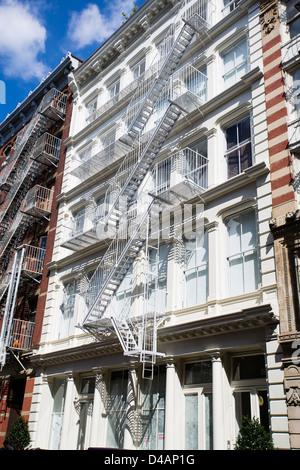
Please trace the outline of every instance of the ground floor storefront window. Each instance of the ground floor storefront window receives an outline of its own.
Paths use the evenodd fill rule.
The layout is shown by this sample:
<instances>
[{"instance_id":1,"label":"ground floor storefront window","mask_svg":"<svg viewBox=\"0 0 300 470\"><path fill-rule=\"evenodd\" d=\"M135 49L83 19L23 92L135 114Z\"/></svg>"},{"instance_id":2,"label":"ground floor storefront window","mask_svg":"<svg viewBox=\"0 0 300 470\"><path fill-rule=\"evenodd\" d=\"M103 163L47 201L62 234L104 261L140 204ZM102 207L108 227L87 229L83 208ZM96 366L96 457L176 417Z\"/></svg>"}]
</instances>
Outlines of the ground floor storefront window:
<instances>
[{"instance_id":1,"label":"ground floor storefront window","mask_svg":"<svg viewBox=\"0 0 300 470\"><path fill-rule=\"evenodd\" d=\"M184 438L186 450L213 450L213 434L212 411L212 365L210 360L196 363L189 363L185 365L184 388Z\"/></svg>"}]
</instances>

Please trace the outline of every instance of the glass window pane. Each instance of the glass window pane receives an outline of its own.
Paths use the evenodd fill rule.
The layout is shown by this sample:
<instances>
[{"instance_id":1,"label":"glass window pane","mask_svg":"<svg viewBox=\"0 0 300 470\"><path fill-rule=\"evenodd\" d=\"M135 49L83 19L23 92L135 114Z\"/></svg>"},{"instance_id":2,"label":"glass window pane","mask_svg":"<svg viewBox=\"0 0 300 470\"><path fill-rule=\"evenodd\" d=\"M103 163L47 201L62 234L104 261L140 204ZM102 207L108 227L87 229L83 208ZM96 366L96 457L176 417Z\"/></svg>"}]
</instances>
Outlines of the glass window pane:
<instances>
[{"instance_id":1,"label":"glass window pane","mask_svg":"<svg viewBox=\"0 0 300 470\"><path fill-rule=\"evenodd\" d=\"M236 146L238 142L237 129L236 125L229 127L226 131L226 135L227 149L229 149Z\"/></svg>"},{"instance_id":2,"label":"glass window pane","mask_svg":"<svg viewBox=\"0 0 300 470\"><path fill-rule=\"evenodd\" d=\"M212 412L213 414L212 405L212 395L210 392L209 394L205 394L205 445L205 449L208 450L213 450L213 423Z\"/></svg>"},{"instance_id":3,"label":"glass window pane","mask_svg":"<svg viewBox=\"0 0 300 470\"><path fill-rule=\"evenodd\" d=\"M250 254L245 256L244 261L244 292L251 292L257 289L258 287L258 264L256 252L252 254Z\"/></svg>"},{"instance_id":4,"label":"glass window pane","mask_svg":"<svg viewBox=\"0 0 300 470\"><path fill-rule=\"evenodd\" d=\"M143 395L142 402L142 449L149 450L162 450L164 445L164 430L165 408L165 396L166 374L166 368L162 366L158 367L155 367L153 380L144 380L142 386Z\"/></svg>"},{"instance_id":5,"label":"glass window pane","mask_svg":"<svg viewBox=\"0 0 300 470\"><path fill-rule=\"evenodd\" d=\"M242 251L246 251L250 249L252 249L256 247L256 225L255 212L253 211L248 211L250 212L246 212L241 216L242 230L242 242L241 247Z\"/></svg>"},{"instance_id":6,"label":"glass window pane","mask_svg":"<svg viewBox=\"0 0 300 470\"><path fill-rule=\"evenodd\" d=\"M126 412L128 373L127 371L117 371L111 373L110 394L108 421L107 440L107 446L112 447L123 448L124 435Z\"/></svg>"},{"instance_id":7,"label":"glass window pane","mask_svg":"<svg viewBox=\"0 0 300 470\"><path fill-rule=\"evenodd\" d=\"M191 395L186 395L185 398L185 450L198 450L198 394L193 394Z\"/></svg>"},{"instance_id":8,"label":"glass window pane","mask_svg":"<svg viewBox=\"0 0 300 470\"><path fill-rule=\"evenodd\" d=\"M244 119L238 123L238 137L239 143L243 142L246 140L250 139L251 135L250 124L250 117L246 117L248 118Z\"/></svg>"},{"instance_id":9,"label":"glass window pane","mask_svg":"<svg viewBox=\"0 0 300 470\"><path fill-rule=\"evenodd\" d=\"M236 151L230 153L227 155L228 173L228 178L231 178L238 175L240 172L239 152L238 150L234 150Z\"/></svg>"},{"instance_id":10,"label":"glass window pane","mask_svg":"<svg viewBox=\"0 0 300 470\"><path fill-rule=\"evenodd\" d=\"M251 418L251 409L250 396L250 392L246 391L244 392L235 392L234 397L235 397L235 401L236 423L236 435L237 435L241 426L242 422L242 418L245 416Z\"/></svg>"},{"instance_id":11,"label":"glass window pane","mask_svg":"<svg viewBox=\"0 0 300 470\"><path fill-rule=\"evenodd\" d=\"M234 255L232 254L240 253L241 249L241 228L240 219L241 218L237 217L236 218L232 218L228 221L227 228L228 226L229 246L229 256Z\"/></svg>"},{"instance_id":12,"label":"glass window pane","mask_svg":"<svg viewBox=\"0 0 300 470\"><path fill-rule=\"evenodd\" d=\"M212 383L212 365L211 361L202 361L204 362L191 363L185 365L185 385L197 384L208 383Z\"/></svg>"},{"instance_id":13,"label":"glass window pane","mask_svg":"<svg viewBox=\"0 0 300 470\"><path fill-rule=\"evenodd\" d=\"M235 52L235 65L237 66L241 64L242 62L246 61L247 57L247 46L246 41L242 41L236 45Z\"/></svg>"},{"instance_id":14,"label":"glass window pane","mask_svg":"<svg viewBox=\"0 0 300 470\"><path fill-rule=\"evenodd\" d=\"M241 172L248 168L252 166L252 156L251 143L246 144L248 145L243 146L240 150L240 170Z\"/></svg>"},{"instance_id":15,"label":"glass window pane","mask_svg":"<svg viewBox=\"0 0 300 470\"><path fill-rule=\"evenodd\" d=\"M257 379L266 377L265 364L264 355L254 355L256 356L251 356L237 357L233 358L233 380Z\"/></svg>"},{"instance_id":16,"label":"glass window pane","mask_svg":"<svg viewBox=\"0 0 300 470\"><path fill-rule=\"evenodd\" d=\"M234 257L236 258L231 258L229 262L230 276L230 294L233 296L241 294L244 292L243 273L243 261L241 257Z\"/></svg>"}]
</instances>

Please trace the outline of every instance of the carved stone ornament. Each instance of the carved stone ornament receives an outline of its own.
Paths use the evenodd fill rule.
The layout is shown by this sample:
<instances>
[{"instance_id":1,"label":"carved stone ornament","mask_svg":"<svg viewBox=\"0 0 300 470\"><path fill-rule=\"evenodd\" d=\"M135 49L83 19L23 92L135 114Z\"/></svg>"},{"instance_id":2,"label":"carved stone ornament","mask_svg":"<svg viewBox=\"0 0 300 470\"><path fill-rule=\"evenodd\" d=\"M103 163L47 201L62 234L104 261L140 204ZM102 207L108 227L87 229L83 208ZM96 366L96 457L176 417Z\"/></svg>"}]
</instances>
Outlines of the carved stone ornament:
<instances>
[{"instance_id":1,"label":"carved stone ornament","mask_svg":"<svg viewBox=\"0 0 300 470\"><path fill-rule=\"evenodd\" d=\"M290 406L299 406L300 404L300 388L296 387L294 388L290 388L288 392L287 393L287 405Z\"/></svg>"},{"instance_id":2,"label":"carved stone ornament","mask_svg":"<svg viewBox=\"0 0 300 470\"><path fill-rule=\"evenodd\" d=\"M261 13L260 15L261 19L261 23L262 29L265 34L269 34L274 28L278 18L279 14L279 10L277 2L273 0L272 1L268 0L261 5Z\"/></svg>"}]
</instances>

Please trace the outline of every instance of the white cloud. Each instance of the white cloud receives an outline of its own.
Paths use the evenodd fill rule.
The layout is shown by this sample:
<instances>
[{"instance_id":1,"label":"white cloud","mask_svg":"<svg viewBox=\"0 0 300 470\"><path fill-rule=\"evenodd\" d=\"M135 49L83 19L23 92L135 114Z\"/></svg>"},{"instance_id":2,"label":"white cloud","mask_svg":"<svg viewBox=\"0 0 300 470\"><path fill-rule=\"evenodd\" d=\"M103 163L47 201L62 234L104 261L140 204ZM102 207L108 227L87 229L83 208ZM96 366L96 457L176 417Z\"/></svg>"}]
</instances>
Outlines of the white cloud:
<instances>
[{"instance_id":1,"label":"white cloud","mask_svg":"<svg viewBox=\"0 0 300 470\"><path fill-rule=\"evenodd\" d=\"M97 4L89 3L81 12L74 11L71 16L68 27L68 37L76 49L81 49L94 43L100 44L115 32L121 25L124 20L122 13L123 11L129 16L135 4L134 0L117 0L110 3L106 10L100 10Z\"/></svg>"},{"instance_id":2,"label":"white cloud","mask_svg":"<svg viewBox=\"0 0 300 470\"><path fill-rule=\"evenodd\" d=\"M3 71L6 77L15 78L20 78L24 80L29 80L33 78L42 79L47 73L47 69L43 62L39 60L38 56L45 51L45 44L47 33L45 28L41 23L36 14L31 8L29 3L16 0L0 0L0 58Z\"/></svg>"}]
</instances>

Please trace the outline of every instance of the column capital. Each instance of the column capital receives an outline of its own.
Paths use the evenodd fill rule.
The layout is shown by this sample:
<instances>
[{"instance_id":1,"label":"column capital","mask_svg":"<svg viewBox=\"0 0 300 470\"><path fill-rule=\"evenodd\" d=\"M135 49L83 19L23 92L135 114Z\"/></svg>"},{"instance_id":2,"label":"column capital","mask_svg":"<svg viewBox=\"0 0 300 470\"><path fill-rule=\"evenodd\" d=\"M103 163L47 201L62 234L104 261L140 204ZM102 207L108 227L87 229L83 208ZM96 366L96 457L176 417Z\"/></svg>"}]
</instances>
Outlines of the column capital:
<instances>
[{"instance_id":1,"label":"column capital","mask_svg":"<svg viewBox=\"0 0 300 470\"><path fill-rule=\"evenodd\" d=\"M218 361L218 362L222 360L222 358L220 350L216 348L217 349L206 350L206 354L210 356L213 363Z\"/></svg>"}]
</instances>

